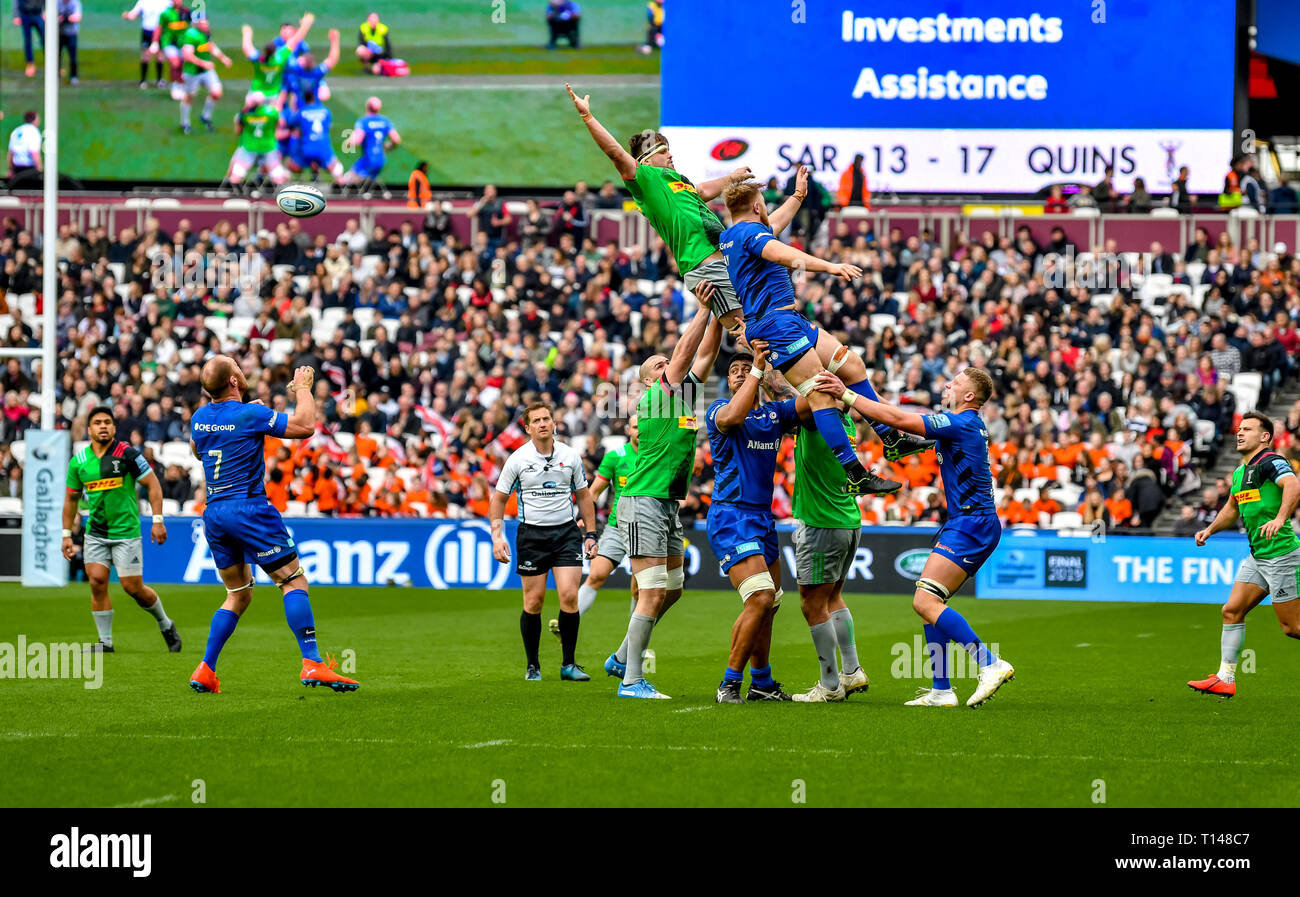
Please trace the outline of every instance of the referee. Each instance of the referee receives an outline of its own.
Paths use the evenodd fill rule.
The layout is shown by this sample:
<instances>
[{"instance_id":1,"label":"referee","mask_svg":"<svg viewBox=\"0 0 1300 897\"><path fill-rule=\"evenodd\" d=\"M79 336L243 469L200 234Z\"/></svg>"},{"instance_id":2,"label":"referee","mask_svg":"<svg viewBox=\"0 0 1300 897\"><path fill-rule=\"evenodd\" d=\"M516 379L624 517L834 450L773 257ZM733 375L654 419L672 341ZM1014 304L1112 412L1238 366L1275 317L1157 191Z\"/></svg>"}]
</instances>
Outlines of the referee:
<instances>
[{"instance_id":1,"label":"referee","mask_svg":"<svg viewBox=\"0 0 1300 897\"><path fill-rule=\"evenodd\" d=\"M541 681L539 651L541 619L548 573L553 571L560 604L559 624L562 653L561 680L588 681L590 677L574 661L580 618L577 600L584 556L591 559L597 551L594 502L590 494L581 456L574 448L554 440L554 421L550 405L539 400L526 407L523 421L530 440L506 460L491 499L490 515L494 558L508 564L512 555L503 531L503 515L509 494L519 492L516 544L516 570L522 579L523 607L520 624L527 660L526 681ZM574 495L584 524L577 527L573 511Z\"/></svg>"}]
</instances>

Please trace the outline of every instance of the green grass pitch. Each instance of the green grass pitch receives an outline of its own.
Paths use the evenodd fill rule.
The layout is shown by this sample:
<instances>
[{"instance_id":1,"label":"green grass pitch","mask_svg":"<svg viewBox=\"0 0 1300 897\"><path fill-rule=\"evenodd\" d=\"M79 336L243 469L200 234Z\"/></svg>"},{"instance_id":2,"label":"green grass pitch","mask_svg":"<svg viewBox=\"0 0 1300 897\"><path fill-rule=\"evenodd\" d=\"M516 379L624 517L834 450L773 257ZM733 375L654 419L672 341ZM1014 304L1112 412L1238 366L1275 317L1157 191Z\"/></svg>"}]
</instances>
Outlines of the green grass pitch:
<instances>
[{"instance_id":1,"label":"green grass pitch","mask_svg":"<svg viewBox=\"0 0 1300 897\"><path fill-rule=\"evenodd\" d=\"M690 591L657 632L658 673L651 677L672 702L620 700L599 666L626 628L626 597L609 590L583 621L579 657L594 679L585 685L558 681L559 643L543 632L544 682L524 682L517 593L317 588L311 592L323 649L354 652L359 693L304 689L297 681L299 659L275 593L262 587L218 665L224 694L196 695L186 679L201 658L210 616L222 597L218 588L168 587L160 590L186 641L183 654L168 655L152 621L114 588L116 653L106 658L102 688L90 691L74 680L0 679L0 746L6 759L0 805L189 806L201 778L207 806L491 805L494 793L509 806L791 805L799 783L811 806L1090 806L1102 780L1107 806L1295 806L1300 800L1294 733L1300 725L1300 647L1281 636L1268 608L1258 609L1247 630L1255 666L1231 702L1197 696L1183 682L1214 670L1220 631L1214 606L954 600L980 633L1017 665L1018 676L985 709L941 711L902 707L921 680L895 677L919 631L904 597L851 596L862 660L874 684L842 705L714 705L737 601L733 594ZM85 585L58 590L8 590L0 602L0 643L86 641L94 638ZM789 690L811 686L817 667L796 600L776 620L773 669ZM963 699L972 689L968 679L954 683Z\"/></svg>"}]
</instances>

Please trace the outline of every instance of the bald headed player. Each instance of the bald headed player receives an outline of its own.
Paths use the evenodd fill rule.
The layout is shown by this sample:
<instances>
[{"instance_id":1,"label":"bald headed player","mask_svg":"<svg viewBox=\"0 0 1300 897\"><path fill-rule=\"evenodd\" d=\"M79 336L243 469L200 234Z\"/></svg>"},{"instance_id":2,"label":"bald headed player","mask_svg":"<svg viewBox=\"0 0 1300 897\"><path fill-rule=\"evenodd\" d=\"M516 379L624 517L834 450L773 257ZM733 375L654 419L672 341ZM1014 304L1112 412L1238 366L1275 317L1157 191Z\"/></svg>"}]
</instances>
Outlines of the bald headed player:
<instances>
[{"instance_id":1,"label":"bald headed player","mask_svg":"<svg viewBox=\"0 0 1300 897\"><path fill-rule=\"evenodd\" d=\"M366 100L366 115L359 119L347 141L348 145L360 148L360 156L351 169L344 174L340 184L353 185L378 178L386 162L386 151L400 146L401 138L390 120L380 114L382 103L378 97L372 96Z\"/></svg>"},{"instance_id":2,"label":"bald headed player","mask_svg":"<svg viewBox=\"0 0 1300 897\"><path fill-rule=\"evenodd\" d=\"M315 626L307 592L308 585L289 532L265 493L264 436L299 439L314 435L316 418L311 367L299 367L287 390L297 398L292 413L276 412L259 403L244 403L247 382L233 359L219 354L205 363L200 381L211 400L192 415L191 446L204 465L207 498L202 523L214 562L227 591L227 598L214 615L204 658L189 682L195 692L220 693L220 684L215 672L218 656L252 599L252 562L261 567L282 592L287 623L300 644L303 661L300 679L304 686L325 685L337 691L355 691L360 683L333 672L334 663L323 663L317 647Z\"/></svg>"}]
</instances>

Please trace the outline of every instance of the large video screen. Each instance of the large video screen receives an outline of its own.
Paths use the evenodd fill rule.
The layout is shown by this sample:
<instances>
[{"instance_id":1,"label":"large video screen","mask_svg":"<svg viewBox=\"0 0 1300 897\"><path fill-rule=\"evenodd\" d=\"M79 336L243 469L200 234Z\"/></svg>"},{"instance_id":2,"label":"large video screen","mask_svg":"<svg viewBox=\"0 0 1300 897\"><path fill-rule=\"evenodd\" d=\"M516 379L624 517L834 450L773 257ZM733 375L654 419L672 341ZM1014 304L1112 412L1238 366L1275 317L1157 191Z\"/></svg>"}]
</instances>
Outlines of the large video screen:
<instances>
[{"instance_id":1,"label":"large video screen","mask_svg":"<svg viewBox=\"0 0 1300 897\"><path fill-rule=\"evenodd\" d=\"M678 164L693 177L708 178L748 163L759 177L785 177L801 161L832 191L856 154L862 153L872 192L1031 192L1056 181L1096 183L1112 163L1118 189L1128 190L1140 175L1151 192L1167 191L1180 166L1188 165L1194 192L1218 192L1232 152L1234 0L1146 0L1137 4L1091 0L873 0L714 0L676 5L662 64L662 121ZM717 40L719 22L744 23L724 43Z\"/></svg>"}]
</instances>

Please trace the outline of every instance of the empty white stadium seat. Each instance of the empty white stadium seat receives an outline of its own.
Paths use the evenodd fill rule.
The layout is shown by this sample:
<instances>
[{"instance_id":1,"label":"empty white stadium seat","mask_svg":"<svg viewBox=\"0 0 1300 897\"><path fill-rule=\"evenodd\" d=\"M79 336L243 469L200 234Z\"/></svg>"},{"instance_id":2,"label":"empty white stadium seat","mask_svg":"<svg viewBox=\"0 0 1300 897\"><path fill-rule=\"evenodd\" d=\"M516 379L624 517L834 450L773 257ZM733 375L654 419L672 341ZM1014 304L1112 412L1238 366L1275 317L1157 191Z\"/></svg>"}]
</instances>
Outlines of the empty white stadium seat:
<instances>
[{"instance_id":1,"label":"empty white stadium seat","mask_svg":"<svg viewBox=\"0 0 1300 897\"><path fill-rule=\"evenodd\" d=\"M25 463L26 453L26 447L25 440L16 440L10 444L10 449L15 460L20 464Z\"/></svg>"},{"instance_id":2,"label":"empty white stadium seat","mask_svg":"<svg viewBox=\"0 0 1300 897\"><path fill-rule=\"evenodd\" d=\"M162 514L173 516L181 513L181 506L179 502L174 499L164 498L162 501Z\"/></svg>"},{"instance_id":3,"label":"empty white stadium seat","mask_svg":"<svg viewBox=\"0 0 1300 897\"><path fill-rule=\"evenodd\" d=\"M1080 527L1083 523L1083 517L1081 513L1070 511L1062 511L1052 516L1050 525L1055 529Z\"/></svg>"},{"instance_id":4,"label":"empty white stadium seat","mask_svg":"<svg viewBox=\"0 0 1300 897\"><path fill-rule=\"evenodd\" d=\"M891 314L880 313L870 315L869 320L869 326L873 334L880 335L886 328L895 328L898 322L896 317Z\"/></svg>"},{"instance_id":5,"label":"empty white stadium seat","mask_svg":"<svg viewBox=\"0 0 1300 897\"><path fill-rule=\"evenodd\" d=\"M11 515L21 515L23 511L23 504L22 499L11 497L0 497L0 514Z\"/></svg>"},{"instance_id":6,"label":"empty white stadium seat","mask_svg":"<svg viewBox=\"0 0 1300 897\"><path fill-rule=\"evenodd\" d=\"M297 501L287 501L285 516L294 517L298 517L307 516L308 508L305 502Z\"/></svg>"}]
</instances>

